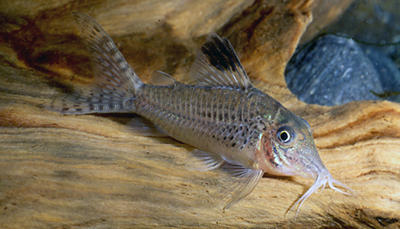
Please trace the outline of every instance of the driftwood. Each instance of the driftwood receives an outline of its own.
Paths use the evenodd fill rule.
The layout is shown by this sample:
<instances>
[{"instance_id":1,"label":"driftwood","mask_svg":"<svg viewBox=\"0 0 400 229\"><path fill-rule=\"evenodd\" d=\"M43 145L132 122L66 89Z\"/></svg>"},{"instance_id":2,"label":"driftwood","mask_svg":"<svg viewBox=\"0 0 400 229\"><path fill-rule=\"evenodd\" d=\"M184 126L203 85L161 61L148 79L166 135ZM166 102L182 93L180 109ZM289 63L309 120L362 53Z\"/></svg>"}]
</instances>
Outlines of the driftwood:
<instances>
[{"instance_id":1,"label":"driftwood","mask_svg":"<svg viewBox=\"0 0 400 229\"><path fill-rule=\"evenodd\" d=\"M312 17L312 1L253 1L215 0L193 1L174 0L126 1L26 1L18 0L0 2L0 228L123 228L160 226L167 227L337 227L400 228L400 105L392 102L357 102L335 107L326 107L301 103L286 87L283 74L284 68ZM230 39L255 85L310 122L322 160L335 178L350 186L358 194L346 196L328 189L311 196L305 203L296 219L293 212L285 213L294 201L312 184L312 180L264 176L251 195L224 212L221 194L233 184L222 171L198 172L187 170L191 147L169 138L140 136L124 124L136 115L101 115L65 116L44 109L54 97L71 93L71 86L84 86L93 81L88 56L74 26L71 11L86 12L94 17L114 39L129 62L143 79L148 79L154 70L166 71L180 79L188 70L197 50L209 33L216 32Z\"/></svg>"}]
</instances>

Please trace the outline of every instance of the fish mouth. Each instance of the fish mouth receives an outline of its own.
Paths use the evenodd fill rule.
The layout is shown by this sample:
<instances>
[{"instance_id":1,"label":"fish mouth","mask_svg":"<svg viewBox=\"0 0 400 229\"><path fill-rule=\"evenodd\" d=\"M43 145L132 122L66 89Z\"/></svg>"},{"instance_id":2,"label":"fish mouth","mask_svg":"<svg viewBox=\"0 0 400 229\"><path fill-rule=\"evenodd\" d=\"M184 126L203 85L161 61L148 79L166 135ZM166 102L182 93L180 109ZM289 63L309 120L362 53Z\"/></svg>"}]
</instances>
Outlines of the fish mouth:
<instances>
[{"instance_id":1,"label":"fish mouth","mask_svg":"<svg viewBox=\"0 0 400 229\"><path fill-rule=\"evenodd\" d=\"M333 178L331 174L330 174L328 170L324 169L321 173L318 174L312 186L288 209L286 213L290 211L295 208L296 208L296 218L300 210L306 199L319 189L324 190L326 186L326 183L332 189L336 191L346 195L350 195L354 194L354 191L350 188L341 182ZM341 187L343 189L341 189L337 187Z\"/></svg>"},{"instance_id":2,"label":"fish mouth","mask_svg":"<svg viewBox=\"0 0 400 229\"><path fill-rule=\"evenodd\" d=\"M291 167L295 168L297 175L307 178L311 178L316 180L323 179L323 177L328 177L330 176L329 172L323 163L320 157L316 148L314 147L305 147L301 150L296 151L297 158L293 161L293 166Z\"/></svg>"}]
</instances>

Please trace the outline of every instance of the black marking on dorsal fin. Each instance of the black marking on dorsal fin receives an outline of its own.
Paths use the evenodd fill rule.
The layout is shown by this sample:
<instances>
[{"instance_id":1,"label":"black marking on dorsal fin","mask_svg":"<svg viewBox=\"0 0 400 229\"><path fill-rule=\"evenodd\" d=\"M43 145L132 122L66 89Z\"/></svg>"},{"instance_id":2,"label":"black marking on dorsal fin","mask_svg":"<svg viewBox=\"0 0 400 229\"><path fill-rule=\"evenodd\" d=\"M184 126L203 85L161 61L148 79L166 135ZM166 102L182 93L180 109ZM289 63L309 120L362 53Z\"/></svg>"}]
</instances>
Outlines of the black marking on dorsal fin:
<instances>
[{"instance_id":1,"label":"black marking on dorsal fin","mask_svg":"<svg viewBox=\"0 0 400 229\"><path fill-rule=\"evenodd\" d=\"M201 50L192 68L191 73L192 80L201 85L218 86L228 86L236 88L240 88L246 90L251 87L251 83L232 46L228 40L220 37L216 34L211 34L207 41L202 47Z\"/></svg>"},{"instance_id":2,"label":"black marking on dorsal fin","mask_svg":"<svg viewBox=\"0 0 400 229\"><path fill-rule=\"evenodd\" d=\"M201 51L205 54L211 65L222 71L229 70L237 71L236 64L240 62L233 49L229 41L225 39L221 39L221 38L214 35L211 39L202 46Z\"/></svg>"}]
</instances>

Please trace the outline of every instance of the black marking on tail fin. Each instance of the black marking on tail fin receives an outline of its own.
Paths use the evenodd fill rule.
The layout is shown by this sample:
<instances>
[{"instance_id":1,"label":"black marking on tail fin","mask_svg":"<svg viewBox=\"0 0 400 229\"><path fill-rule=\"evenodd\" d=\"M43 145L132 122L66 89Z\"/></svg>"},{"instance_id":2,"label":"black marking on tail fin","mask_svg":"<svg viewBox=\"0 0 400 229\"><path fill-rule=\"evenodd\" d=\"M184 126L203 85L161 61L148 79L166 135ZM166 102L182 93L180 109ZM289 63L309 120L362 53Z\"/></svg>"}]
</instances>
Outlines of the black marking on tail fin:
<instances>
[{"instance_id":1,"label":"black marking on tail fin","mask_svg":"<svg viewBox=\"0 0 400 229\"><path fill-rule=\"evenodd\" d=\"M201 84L215 86L229 86L246 90L251 87L251 83L232 46L228 40L222 38L215 34L213 34L208 38L206 43L202 46L201 51L192 67L191 76L195 81Z\"/></svg>"}]
</instances>

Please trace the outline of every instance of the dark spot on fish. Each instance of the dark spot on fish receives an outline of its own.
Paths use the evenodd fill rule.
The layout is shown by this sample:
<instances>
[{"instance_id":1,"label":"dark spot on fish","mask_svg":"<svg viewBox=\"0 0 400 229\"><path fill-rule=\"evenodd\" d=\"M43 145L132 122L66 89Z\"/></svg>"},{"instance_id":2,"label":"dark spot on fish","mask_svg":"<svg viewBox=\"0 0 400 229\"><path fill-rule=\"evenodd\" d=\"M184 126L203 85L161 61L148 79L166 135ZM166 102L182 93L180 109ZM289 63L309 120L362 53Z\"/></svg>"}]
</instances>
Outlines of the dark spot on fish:
<instances>
[{"instance_id":1,"label":"dark spot on fish","mask_svg":"<svg viewBox=\"0 0 400 229\"><path fill-rule=\"evenodd\" d=\"M277 162L276 164L272 157L268 159L270 160L269 161L274 167L278 167L278 166Z\"/></svg>"},{"instance_id":2,"label":"dark spot on fish","mask_svg":"<svg viewBox=\"0 0 400 229\"><path fill-rule=\"evenodd\" d=\"M209 111L207 114L208 118L211 118L211 113Z\"/></svg>"},{"instance_id":3,"label":"dark spot on fish","mask_svg":"<svg viewBox=\"0 0 400 229\"><path fill-rule=\"evenodd\" d=\"M234 138L232 134L229 138L230 140L234 140L232 139Z\"/></svg>"},{"instance_id":4,"label":"dark spot on fish","mask_svg":"<svg viewBox=\"0 0 400 229\"><path fill-rule=\"evenodd\" d=\"M227 138L228 137L224 136L223 140L226 140Z\"/></svg>"},{"instance_id":5,"label":"dark spot on fish","mask_svg":"<svg viewBox=\"0 0 400 229\"><path fill-rule=\"evenodd\" d=\"M232 145L230 146L235 147L236 145L236 143L232 143Z\"/></svg>"},{"instance_id":6,"label":"dark spot on fish","mask_svg":"<svg viewBox=\"0 0 400 229\"><path fill-rule=\"evenodd\" d=\"M223 118L222 114L219 114L219 121L222 121L222 116Z\"/></svg>"},{"instance_id":7,"label":"dark spot on fish","mask_svg":"<svg viewBox=\"0 0 400 229\"><path fill-rule=\"evenodd\" d=\"M243 143L245 145L247 143L247 139L245 139Z\"/></svg>"},{"instance_id":8,"label":"dark spot on fish","mask_svg":"<svg viewBox=\"0 0 400 229\"><path fill-rule=\"evenodd\" d=\"M116 58L116 62L119 63L123 62L124 61L121 57L123 56L120 56Z\"/></svg>"},{"instance_id":9,"label":"dark spot on fish","mask_svg":"<svg viewBox=\"0 0 400 229\"><path fill-rule=\"evenodd\" d=\"M83 110L80 108L76 108L76 111L81 112Z\"/></svg>"},{"instance_id":10,"label":"dark spot on fish","mask_svg":"<svg viewBox=\"0 0 400 229\"><path fill-rule=\"evenodd\" d=\"M234 114L232 116L232 120L235 120L236 118Z\"/></svg>"},{"instance_id":11,"label":"dark spot on fish","mask_svg":"<svg viewBox=\"0 0 400 229\"><path fill-rule=\"evenodd\" d=\"M96 25L93 26L93 27L95 31L99 33L100 32L100 28Z\"/></svg>"},{"instance_id":12,"label":"dark spot on fish","mask_svg":"<svg viewBox=\"0 0 400 229\"><path fill-rule=\"evenodd\" d=\"M129 70L128 65L123 65L125 66L121 67L122 72L127 72ZM113 50L118 51L116 49Z\"/></svg>"}]
</instances>

